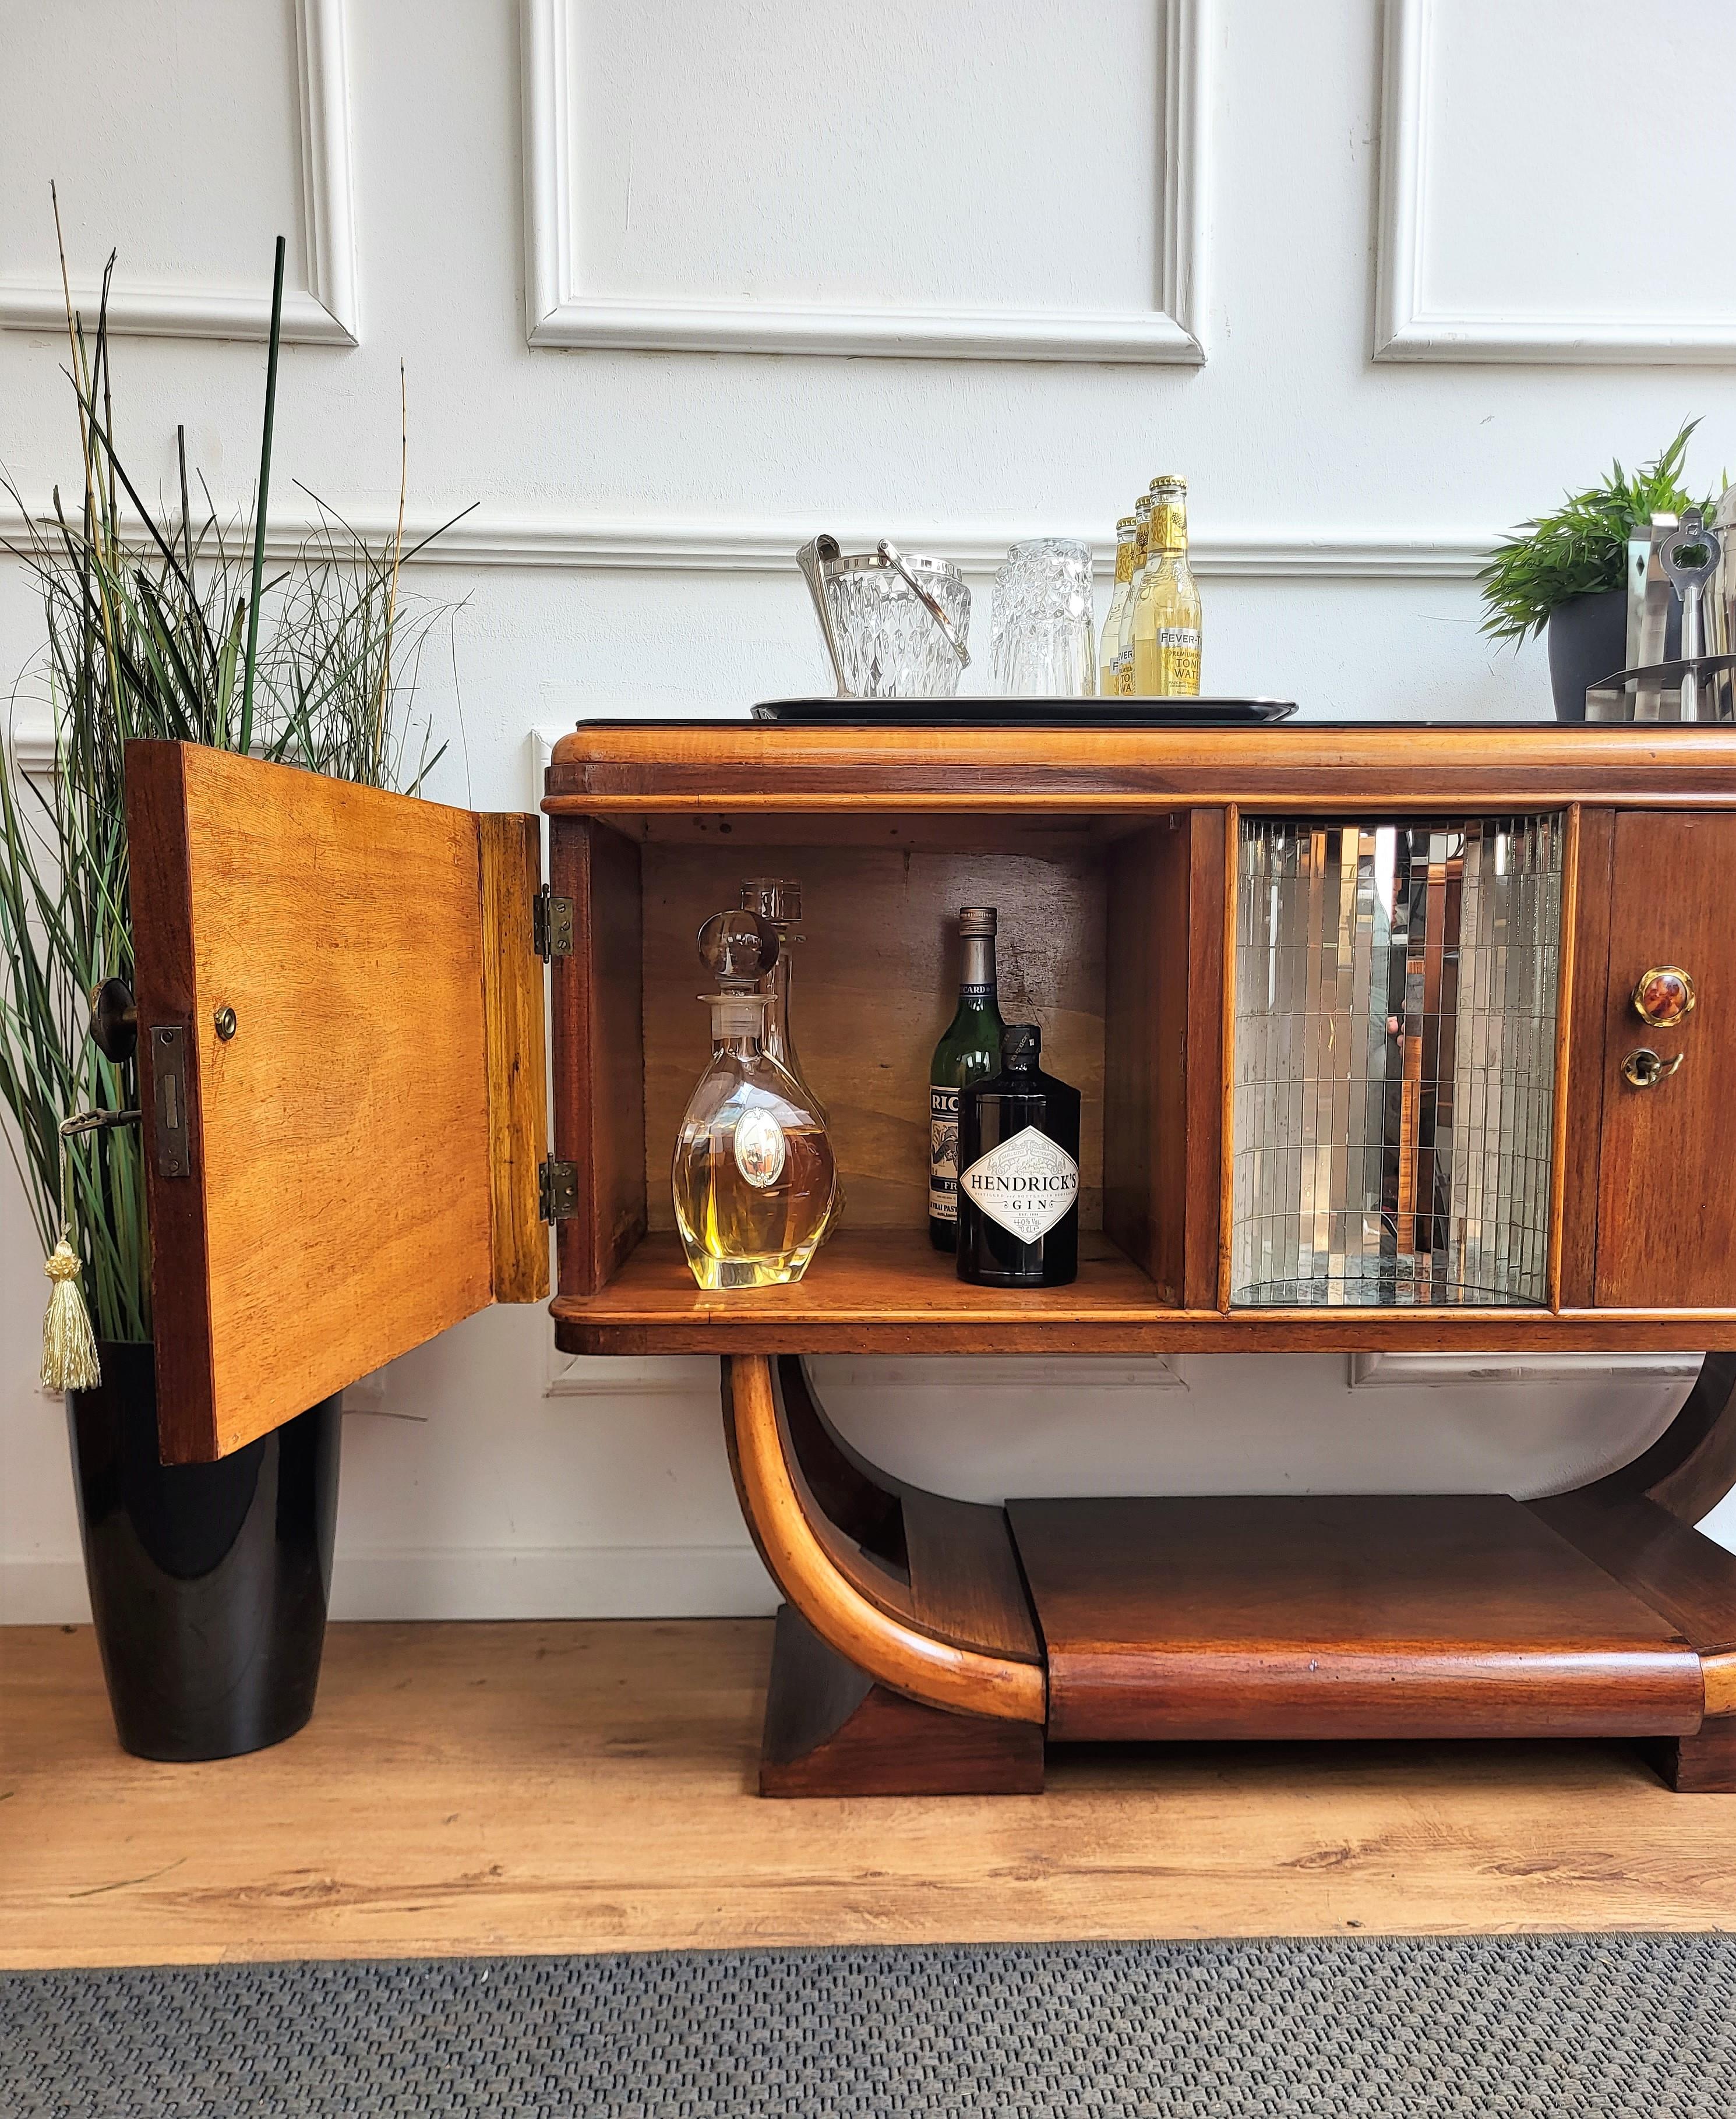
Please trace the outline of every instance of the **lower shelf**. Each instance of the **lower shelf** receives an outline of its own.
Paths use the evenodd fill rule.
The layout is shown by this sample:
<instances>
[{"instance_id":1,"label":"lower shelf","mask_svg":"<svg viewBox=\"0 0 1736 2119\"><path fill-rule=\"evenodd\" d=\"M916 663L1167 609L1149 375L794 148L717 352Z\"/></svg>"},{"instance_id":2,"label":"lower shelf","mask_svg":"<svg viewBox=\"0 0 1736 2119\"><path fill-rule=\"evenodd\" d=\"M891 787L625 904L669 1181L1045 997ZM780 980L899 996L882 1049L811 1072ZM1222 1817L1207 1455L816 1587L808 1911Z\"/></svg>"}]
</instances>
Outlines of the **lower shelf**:
<instances>
[{"instance_id":1,"label":"lower shelf","mask_svg":"<svg viewBox=\"0 0 1736 2119\"><path fill-rule=\"evenodd\" d=\"M1056 1740L1685 1736L1700 1728L1706 1704L1701 1657L1673 1624L1520 1502L1500 1495L1028 1500L1009 1504L1010 1519L1047 1658L1050 1737Z\"/></svg>"},{"instance_id":2,"label":"lower shelf","mask_svg":"<svg viewBox=\"0 0 1736 2119\"><path fill-rule=\"evenodd\" d=\"M967 1505L918 1490L867 1463L828 1421L801 1358L747 1356L724 1363L723 1406L739 1495L764 1558L791 1605L778 1627L762 1785L775 1793L990 1792L1033 1787L1043 1741L1606 1737L1644 1740L1672 1785L1684 1790L1736 1789L1736 1559L1655 1499L1718 1434L1691 1399L1674 1451L1658 1444L1623 1477L1529 1504L1501 1494L1070 1499Z\"/></svg>"}]
</instances>

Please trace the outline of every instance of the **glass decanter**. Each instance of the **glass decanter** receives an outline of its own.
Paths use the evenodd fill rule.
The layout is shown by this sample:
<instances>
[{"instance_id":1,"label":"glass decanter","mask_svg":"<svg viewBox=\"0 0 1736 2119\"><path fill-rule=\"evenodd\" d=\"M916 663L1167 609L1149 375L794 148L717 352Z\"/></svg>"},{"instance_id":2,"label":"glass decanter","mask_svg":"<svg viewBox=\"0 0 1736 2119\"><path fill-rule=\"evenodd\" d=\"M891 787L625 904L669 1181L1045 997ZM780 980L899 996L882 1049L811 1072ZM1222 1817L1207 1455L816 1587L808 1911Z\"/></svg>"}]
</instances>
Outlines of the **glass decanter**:
<instances>
[{"instance_id":1,"label":"glass decanter","mask_svg":"<svg viewBox=\"0 0 1736 2119\"><path fill-rule=\"evenodd\" d=\"M717 1290L777 1285L801 1278L824 1231L836 1181L833 1153L824 1124L796 1078L767 1053L763 1044L769 996L756 991L711 995L713 1056L689 1103L678 1135L671 1179L676 1219L690 1268L702 1289Z\"/></svg>"},{"instance_id":2,"label":"glass decanter","mask_svg":"<svg viewBox=\"0 0 1736 2119\"><path fill-rule=\"evenodd\" d=\"M791 991L794 967L792 927L802 918L802 895L800 880L785 878L759 877L744 879L740 888L740 907L769 925L778 937L777 954L760 978L759 990L768 1000L763 1043L766 1054L793 1076L810 1107L829 1132L830 1117L824 1102L806 1078L796 1054L791 1018ZM845 1203L842 1174L835 1172L833 1200L821 1235L821 1241L837 1226Z\"/></svg>"}]
</instances>

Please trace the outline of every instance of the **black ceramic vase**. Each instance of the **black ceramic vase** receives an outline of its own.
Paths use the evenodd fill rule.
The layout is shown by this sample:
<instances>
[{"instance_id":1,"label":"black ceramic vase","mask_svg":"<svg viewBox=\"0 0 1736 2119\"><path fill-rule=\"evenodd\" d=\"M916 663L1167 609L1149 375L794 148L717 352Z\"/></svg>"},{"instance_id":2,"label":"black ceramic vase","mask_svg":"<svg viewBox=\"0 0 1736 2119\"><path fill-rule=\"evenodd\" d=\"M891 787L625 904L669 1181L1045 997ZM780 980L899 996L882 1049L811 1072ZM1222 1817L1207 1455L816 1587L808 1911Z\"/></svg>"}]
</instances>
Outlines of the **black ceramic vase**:
<instances>
[{"instance_id":1,"label":"black ceramic vase","mask_svg":"<svg viewBox=\"0 0 1736 2119\"><path fill-rule=\"evenodd\" d=\"M153 1354L149 1345L101 1343L102 1383L95 1390L68 1393L68 1417L83 1548L95 1626L118 1734L126 1750L151 1760L185 1762L233 1756L274 1745L303 1727L313 1709L325 1628L338 1482L341 1399L334 1396L215 1464L165 1467L159 1461Z\"/></svg>"}]
</instances>

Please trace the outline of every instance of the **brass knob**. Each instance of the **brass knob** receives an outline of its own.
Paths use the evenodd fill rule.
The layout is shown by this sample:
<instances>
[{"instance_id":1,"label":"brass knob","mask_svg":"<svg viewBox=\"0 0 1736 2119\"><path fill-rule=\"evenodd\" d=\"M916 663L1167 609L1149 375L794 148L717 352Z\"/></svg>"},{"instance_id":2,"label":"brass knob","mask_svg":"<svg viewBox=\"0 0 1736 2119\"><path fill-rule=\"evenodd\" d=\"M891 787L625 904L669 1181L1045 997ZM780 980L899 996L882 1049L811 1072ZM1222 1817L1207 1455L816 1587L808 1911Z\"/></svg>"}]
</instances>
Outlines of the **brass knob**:
<instances>
[{"instance_id":1,"label":"brass knob","mask_svg":"<svg viewBox=\"0 0 1736 2119\"><path fill-rule=\"evenodd\" d=\"M1667 965L1652 967L1643 973L1632 992L1632 1006L1641 1021L1650 1027L1673 1027L1680 1025L1696 1006L1697 995L1692 976L1677 966Z\"/></svg>"},{"instance_id":2,"label":"brass knob","mask_svg":"<svg viewBox=\"0 0 1736 2119\"><path fill-rule=\"evenodd\" d=\"M109 978L92 990L91 999L90 1034L95 1045L113 1064L123 1064L133 1057L137 1042L137 1013L132 989L120 978Z\"/></svg>"},{"instance_id":3,"label":"brass knob","mask_svg":"<svg viewBox=\"0 0 1736 2119\"><path fill-rule=\"evenodd\" d=\"M1629 1084L1636 1088L1648 1089L1657 1085L1675 1072L1680 1066L1685 1055L1678 1052L1666 1062L1655 1050L1641 1048L1628 1054L1622 1064L1621 1072Z\"/></svg>"}]
</instances>

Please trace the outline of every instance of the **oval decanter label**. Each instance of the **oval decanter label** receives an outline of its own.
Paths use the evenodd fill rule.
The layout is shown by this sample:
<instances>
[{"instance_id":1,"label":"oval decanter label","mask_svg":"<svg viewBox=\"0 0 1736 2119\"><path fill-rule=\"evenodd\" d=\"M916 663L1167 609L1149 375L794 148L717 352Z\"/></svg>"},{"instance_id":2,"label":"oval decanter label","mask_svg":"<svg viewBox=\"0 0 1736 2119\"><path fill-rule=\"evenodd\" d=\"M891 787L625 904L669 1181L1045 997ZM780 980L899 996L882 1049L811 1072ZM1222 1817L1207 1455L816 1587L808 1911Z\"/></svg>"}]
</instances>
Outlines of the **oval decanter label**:
<instances>
[{"instance_id":1,"label":"oval decanter label","mask_svg":"<svg viewBox=\"0 0 1736 2119\"><path fill-rule=\"evenodd\" d=\"M745 1112L735 1127L733 1153L738 1171L747 1184L759 1189L774 1185L783 1171L787 1157L787 1143L783 1127L770 1112L757 1106Z\"/></svg>"},{"instance_id":2,"label":"oval decanter label","mask_svg":"<svg viewBox=\"0 0 1736 2119\"><path fill-rule=\"evenodd\" d=\"M1028 1126L978 1159L959 1180L959 1186L985 1214L1023 1243L1035 1242L1076 1203L1079 1187L1078 1164L1054 1141L1033 1126Z\"/></svg>"}]
</instances>

